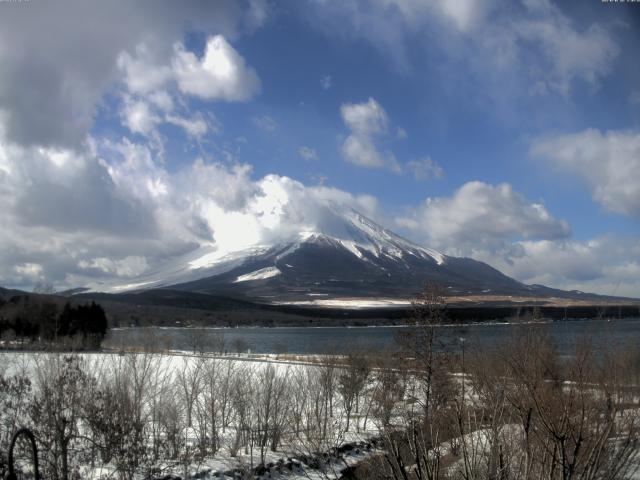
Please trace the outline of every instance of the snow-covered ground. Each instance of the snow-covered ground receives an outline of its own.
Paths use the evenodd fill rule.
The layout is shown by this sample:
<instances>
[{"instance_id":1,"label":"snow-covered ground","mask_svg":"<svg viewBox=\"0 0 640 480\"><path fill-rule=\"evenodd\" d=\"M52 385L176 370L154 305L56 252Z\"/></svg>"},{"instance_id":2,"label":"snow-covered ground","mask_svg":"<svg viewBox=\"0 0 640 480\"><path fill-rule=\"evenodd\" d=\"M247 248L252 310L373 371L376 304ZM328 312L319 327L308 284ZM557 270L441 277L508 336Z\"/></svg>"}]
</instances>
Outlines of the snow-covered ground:
<instances>
[{"instance_id":1,"label":"snow-covered ground","mask_svg":"<svg viewBox=\"0 0 640 480\"><path fill-rule=\"evenodd\" d=\"M338 479L345 468L383 456L379 438L392 432L409 432L418 411L423 386L414 376L404 376L407 372L385 363L371 369L358 395L357 408L351 410L350 426L347 430L347 404L342 394L353 380L350 376L339 380L348 357L255 355L228 356L202 355L174 352L170 354L142 353L90 353L73 355L82 360L83 370L105 385L114 379L123 380L144 411L149 443L170 438L161 413L165 404L177 408L174 413L181 453L156 457L152 465L163 475L172 474L187 479L207 480L237 478L235 472L253 470L256 479ZM450 478L464 478L471 467L477 473L487 468L487 458L499 447L509 451L505 458L515 467L522 462L523 430L517 415L502 417L506 404L492 404L495 399L484 395L493 391L476 389L473 374L450 374L452 392L456 392L454 405L465 405L463 435L451 431L433 441L434 448L427 453L445 459L443 466ZM1 352L0 357L0 376L23 374L32 379L35 388L56 372L55 367L64 354ZM91 466L86 460L74 460L81 477L93 480L119 477L121 473L115 461ZM231 417L219 417L221 403L212 404L227 395L231 395L227 404ZM279 429L279 438L273 451L270 441L260 444L271 429ZM217 437L219 448L199 453L204 441L208 442ZM86 390L81 402L90 402L98 390L94 386ZM590 388L581 391L595 400L601 399L598 391ZM210 435L211 419L221 422L214 437ZM495 407L498 420L481 413ZM80 433L87 433L89 428L80 421L78 427ZM623 414L636 415L637 410L620 411L620 422ZM572 391L573 383L565 381L565 391ZM621 478L640 479L638 472ZM637 404L637 397L630 397L631 404Z\"/></svg>"},{"instance_id":2,"label":"snow-covered ground","mask_svg":"<svg viewBox=\"0 0 640 480\"><path fill-rule=\"evenodd\" d=\"M215 374L213 368L230 370L240 381L238 388L253 389L254 417L245 421L250 425L259 425L260 405L259 385L250 384L263 378L262 373L267 368L273 368L277 379L288 379L286 397L295 396L300 392L289 391L304 377L304 370L317 369L313 362L280 360L274 355L225 357L209 355L192 355L185 352L174 352L170 354L100 353L73 354L82 359L84 369L99 380L117 375L132 367L137 380L155 388L150 392L142 392L149 397L144 400L145 409L160 400L152 396L179 396L185 394L180 387L197 376L200 369L203 383L197 395L205 395L205 376ZM334 391L334 415L329 417L332 427L324 445L328 450L321 452L312 448L313 443L297 442L289 425L284 428L283 439L275 452L268 447L264 453L265 472L257 478L321 479L339 478L340 471L380 452L369 442L380 432L372 419L365 420L359 415L353 415L349 431L345 430L345 417L337 395ZM178 459L159 461L154 464L165 474L170 473L183 477L203 479L234 478L231 472L258 467L261 461L259 446L252 443L241 445L236 453L232 447L237 437L237 425L232 422L220 434L220 447L215 454L199 458L193 456L187 463ZM31 378L37 389L38 378L47 367L61 358L62 354L15 352L0 352L0 376L24 375ZM109 463L92 467L87 464L80 464L81 477L95 480L118 477L116 464ZM193 453L197 450L199 435L195 418L193 426L182 430L182 441ZM329 454L321 467L315 463L323 453ZM342 452L333 450L342 446ZM158 382L165 386L158 389ZM293 415L293 409L287 414Z\"/></svg>"}]
</instances>

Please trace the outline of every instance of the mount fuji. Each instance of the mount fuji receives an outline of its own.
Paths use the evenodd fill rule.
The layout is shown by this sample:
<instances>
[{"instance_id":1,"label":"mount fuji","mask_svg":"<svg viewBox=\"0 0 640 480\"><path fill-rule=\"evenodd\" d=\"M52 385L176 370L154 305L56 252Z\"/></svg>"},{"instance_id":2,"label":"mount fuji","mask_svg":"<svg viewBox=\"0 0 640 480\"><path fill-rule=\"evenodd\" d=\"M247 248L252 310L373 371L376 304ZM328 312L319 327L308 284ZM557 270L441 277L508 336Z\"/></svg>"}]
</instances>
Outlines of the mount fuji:
<instances>
[{"instance_id":1,"label":"mount fuji","mask_svg":"<svg viewBox=\"0 0 640 480\"><path fill-rule=\"evenodd\" d=\"M494 295L513 296L566 296L571 293L539 286L524 285L484 263L468 258L453 257L413 243L382 227L352 208L332 202L318 202L311 220L306 216L303 222L292 222L286 236L263 236L256 242L238 237L240 247L228 246L224 250L217 245L204 246L127 283L107 283L91 285L94 292L121 293L161 288L182 291L244 298L263 303L332 305L359 299L385 299L386 304L405 303L421 289L427 281L438 282L452 296ZM288 208L276 210L279 223L286 224L291 217L291 206L288 202Z\"/></svg>"}]
</instances>

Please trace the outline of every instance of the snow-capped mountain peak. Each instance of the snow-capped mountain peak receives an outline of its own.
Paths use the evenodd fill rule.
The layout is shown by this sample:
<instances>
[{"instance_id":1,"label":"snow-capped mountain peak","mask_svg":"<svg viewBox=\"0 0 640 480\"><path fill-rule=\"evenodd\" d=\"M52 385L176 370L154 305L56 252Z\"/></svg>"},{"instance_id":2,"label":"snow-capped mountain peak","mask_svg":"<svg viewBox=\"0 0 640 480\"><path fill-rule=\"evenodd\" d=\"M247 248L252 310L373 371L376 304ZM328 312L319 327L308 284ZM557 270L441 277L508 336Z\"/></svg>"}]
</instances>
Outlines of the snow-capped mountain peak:
<instances>
[{"instance_id":1,"label":"snow-capped mountain peak","mask_svg":"<svg viewBox=\"0 0 640 480\"><path fill-rule=\"evenodd\" d=\"M331 294L339 284L341 294L351 294L356 290L373 293L385 288L388 283L394 290L404 289L409 291L427 279L460 277L460 273L456 271L460 259L446 256L434 250L417 245L384 228L352 208L326 201L317 204L313 210L305 207L304 211L312 211L314 215L304 217L296 216L302 209L273 208L269 222L280 228L265 229L250 242L244 237L236 249L230 243L205 245L171 261L142 276L120 283L92 285L92 290L116 292L164 287L188 289L198 291L236 294L240 291L263 297L301 295ZM288 215L293 219L287 226ZM225 232L228 238L233 233Z\"/></svg>"}]
</instances>

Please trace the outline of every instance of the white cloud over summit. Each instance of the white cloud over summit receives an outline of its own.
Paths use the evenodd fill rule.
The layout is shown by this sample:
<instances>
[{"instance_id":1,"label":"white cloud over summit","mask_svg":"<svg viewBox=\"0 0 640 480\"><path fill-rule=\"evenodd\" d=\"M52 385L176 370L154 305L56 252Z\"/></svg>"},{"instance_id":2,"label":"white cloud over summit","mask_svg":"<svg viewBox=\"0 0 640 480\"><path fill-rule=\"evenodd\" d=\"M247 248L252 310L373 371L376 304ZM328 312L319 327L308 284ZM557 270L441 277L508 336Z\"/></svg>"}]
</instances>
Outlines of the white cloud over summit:
<instances>
[{"instance_id":1,"label":"white cloud over summit","mask_svg":"<svg viewBox=\"0 0 640 480\"><path fill-rule=\"evenodd\" d=\"M118 142L90 138L80 152L61 148L22 147L5 139L0 139L0 220L5 227L0 238L0 285L29 287L36 282L49 282L59 289L86 285L97 281L133 277L201 246L211 246L223 252L254 244L289 240L323 221L326 202L345 204L373 217L377 216L377 199L366 195L357 196L335 188L310 187L284 176L270 175L255 180L251 178L252 167L246 164L229 165L197 159L170 173L151 145L145 141L138 143L125 138Z\"/></svg>"}]
</instances>

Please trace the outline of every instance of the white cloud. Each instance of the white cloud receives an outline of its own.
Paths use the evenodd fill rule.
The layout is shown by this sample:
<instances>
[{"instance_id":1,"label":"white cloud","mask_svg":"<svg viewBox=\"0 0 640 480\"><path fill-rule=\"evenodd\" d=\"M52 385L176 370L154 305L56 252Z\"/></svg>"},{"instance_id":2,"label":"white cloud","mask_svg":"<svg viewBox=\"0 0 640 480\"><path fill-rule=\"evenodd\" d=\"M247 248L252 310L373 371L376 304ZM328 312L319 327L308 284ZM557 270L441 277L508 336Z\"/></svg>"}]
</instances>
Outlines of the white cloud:
<instances>
[{"instance_id":1,"label":"white cloud","mask_svg":"<svg viewBox=\"0 0 640 480\"><path fill-rule=\"evenodd\" d=\"M352 208L370 218L377 221L382 221L384 215L380 210L380 206L378 200L375 196L366 194L355 195L333 187L319 186L308 188L318 198L323 201L333 202L341 205L345 205Z\"/></svg>"},{"instance_id":2,"label":"white cloud","mask_svg":"<svg viewBox=\"0 0 640 480\"><path fill-rule=\"evenodd\" d=\"M608 295L640 297L640 237L627 237L612 235L581 241L569 238L570 230L566 222L553 218L543 205L529 202L506 184L494 186L479 182L469 182L458 189L451 197L427 199L422 205L409 209L409 214L394 218L395 227L424 245L433 247L451 255L471 257L489 264L502 272L527 284L539 284L567 290L578 290Z\"/></svg>"},{"instance_id":3,"label":"white cloud","mask_svg":"<svg viewBox=\"0 0 640 480\"><path fill-rule=\"evenodd\" d=\"M266 132L270 133L274 132L277 128L277 124L275 120L270 117L266 115L256 116L252 117L252 121L257 127Z\"/></svg>"},{"instance_id":4,"label":"white cloud","mask_svg":"<svg viewBox=\"0 0 640 480\"><path fill-rule=\"evenodd\" d=\"M344 140L341 147L341 152L345 160L356 165L369 168L385 168L397 174L410 173L419 181L434 178L441 178L444 173L440 165L428 157L412 160L402 165L391 151L382 147L382 142L389 137L389 117L383 107L374 99L370 97L367 102L359 103L346 103L341 105L341 116L350 133ZM399 126L396 130L396 138L401 139L407 138L407 132Z\"/></svg>"},{"instance_id":5,"label":"white cloud","mask_svg":"<svg viewBox=\"0 0 640 480\"><path fill-rule=\"evenodd\" d=\"M410 172L411 172L416 180L421 181L433 179L441 179L444 175L443 168L430 158L426 157L421 159L413 160L406 163L405 168Z\"/></svg>"},{"instance_id":6,"label":"white cloud","mask_svg":"<svg viewBox=\"0 0 640 480\"><path fill-rule=\"evenodd\" d=\"M163 90L159 90L153 92L147 96L148 101L160 110L164 112L171 112L174 108L174 103L171 95L167 92Z\"/></svg>"},{"instance_id":7,"label":"white cloud","mask_svg":"<svg viewBox=\"0 0 640 480\"><path fill-rule=\"evenodd\" d=\"M209 129L208 124L201 115L196 115L191 118L170 115L165 118L167 122L183 128L189 137L200 138L206 134Z\"/></svg>"},{"instance_id":8,"label":"white cloud","mask_svg":"<svg viewBox=\"0 0 640 480\"><path fill-rule=\"evenodd\" d=\"M120 55L118 64L123 74L125 91L122 95L122 102L120 106L120 114L124 124L131 132L141 134L153 139L158 150L162 151L165 140L158 128L161 124L171 124L182 128L188 137L200 139L209 132L219 133L221 126L214 114L209 110L206 117L199 111L194 112L187 100L178 93L179 87L177 83L180 72L174 71L171 67L158 64L155 60L148 58L150 50L143 42L136 47L134 56L125 52ZM275 123L268 117L262 117L260 125L264 128L275 128ZM177 44L176 48L186 55L181 44ZM173 58L175 64L178 55Z\"/></svg>"},{"instance_id":9,"label":"white cloud","mask_svg":"<svg viewBox=\"0 0 640 480\"><path fill-rule=\"evenodd\" d=\"M380 152L371 137L359 135L349 135L342 145L342 154L347 161L356 165L369 168L379 168L388 166L391 169L398 172L400 171L395 158L391 152Z\"/></svg>"},{"instance_id":10,"label":"white cloud","mask_svg":"<svg viewBox=\"0 0 640 480\"><path fill-rule=\"evenodd\" d=\"M124 125L132 132L148 136L154 132L156 127L161 121L159 117L153 114L150 107L145 101L138 100L125 99L121 113Z\"/></svg>"},{"instance_id":11,"label":"white cloud","mask_svg":"<svg viewBox=\"0 0 640 480\"><path fill-rule=\"evenodd\" d=\"M118 57L117 64L123 75L128 91L137 94L146 94L153 92L162 88L172 79L173 73L169 65L160 65L161 58L154 58L151 50L146 43L139 43L135 49L135 57L125 51L120 53Z\"/></svg>"},{"instance_id":12,"label":"white cloud","mask_svg":"<svg viewBox=\"0 0 640 480\"><path fill-rule=\"evenodd\" d=\"M357 104L349 103L341 105L341 116L347 127L351 129L355 134L362 135L369 135L386 133L389 121L386 111L382 107L375 99L369 98L367 102Z\"/></svg>"},{"instance_id":13,"label":"white cloud","mask_svg":"<svg viewBox=\"0 0 640 480\"><path fill-rule=\"evenodd\" d=\"M168 0L158 0L150 9L148 4L123 0L107 1L61 0L54 2L32 2L28 8L2 8L0 19L0 112L4 112L6 136L15 142L24 145L50 145L79 147L91 127L96 110L105 92L119 76L118 59L129 75L124 78L133 90L146 90L161 84L167 74L166 68L144 70L145 64L128 63L121 53L134 51L141 42L154 47L142 56L155 66L168 65L174 43L182 39L185 27L194 32L219 33L232 40L240 30L245 31L256 27L266 18L259 14L264 2L175 2Z\"/></svg>"},{"instance_id":14,"label":"white cloud","mask_svg":"<svg viewBox=\"0 0 640 480\"><path fill-rule=\"evenodd\" d=\"M7 157L7 169L0 176L0 220L4 226L0 241L0 285L30 286L36 281L49 281L61 288L81 285L91 279L134 276L174 256L215 241L215 235L204 213L203 205L214 204L224 211L240 211L257 189L249 177L251 169L247 166L226 167L197 161L170 175L149 145L124 139L119 142L93 140L80 152L63 149L26 148L0 139L0 158Z\"/></svg>"},{"instance_id":15,"label":"white cloud","mask_svg":"<svg viewBox=\"0 0 640 480\"><path fill-rule=\"evenodd\" d=\"M438 2L438 3L443 15L451 19L459 30L465 31L469 29L477 18L480 2L476 0L450 0L446 2Z\"/></svg>"},{"instance_id":16,"label":"white cloud","mask_svg":"<svg viewBox=\"0 0 640 480\"><path fill-rule=\"evenodd\" d=\"M523 48L538 48L547 68L545 73L540 73L538 88L551 89L567 95L573 81L579 78L593 85L610 71L613 59L617 56L619 50L608 29L596 23L583 30L576 28L572 21L561 12L559 8L546 1L540 2L526 2L528 9L528 17L513 23L513 32L524 45Z\"/></svg>"},{"instance_id":17,"label":"white cloud","mask_svg":"<svg viewBox=\"0 0 640 480\"><path fill-rule=\"evenodd\" d=\"M474 257L488 263L513 277L530 284L541 284L567 290L577 290L602 294L635 297L640 297L640 250L640 239L614 236L602 236L587 241L565 240L553 240L521 241L515 242L501 251L475 250Z\"/></svg>"},{"instance_id":18,"label":"white cloud","mask_svg":"<svg viewBox=\"0 0 640 480\"><path fill-rule=\"evenodd\" d=\"M386 112L375 99L369 98L367 102L359 103L347 103L342 105L340 110L342 118L346 126L350 129L351 133L344 141L341 149L344 158L351 163L368 168L377 168L386 167L397 173L401 173L401 168L392 152L388 151L380 151L377 144L378 138L388 133L388 126L389 120Z\"/></svg>"},{"instance_id":19,"label":"white cloud","mask_svg":"<svg viewBox=\"0 0 640 480\"><path fill-rule=\"evenodd\" d=\"M36 263L27 262L22 264L16 265L14 268L15 273L31 282L41 281L43 277L42 276L43 270L42 266Z\"/></svg>"},{"instance_id":20,"label":"white cloud","mask_svg":"<svg viewBox=\"0 0 640 480\"><path fill-rule=\"evenodd\" d=\"M463 253L472 248L481 248L491 250L500 249L513 238L538 239L553 239L567 237L571 230L566 222L553 218L542 204L528 202L508 184L491 185L477 181L465 183L450 197L427 198L422 205L411 210L410 215L397 219L396 223L420 236L425 244L453 253Z\"/></svg>"},{"instance_id":21,"label":"white cloud","mask_svg":"<svg viewBox=\"0 0 640 480\"><path fill-rule=\"evenodd\" d=\"M298 152L299 156L305 160L309 161L312 160L316 160L318 159L318 155L315 149L306 146L302 146L298 148Z\"/></svg>"},{"instance_id":22,"label":"white cloud","mask_svg":"<svg viewBox=\"0 0 640 480\"><path fill-rule=\"evenodd\" d=\"M176 44L172 66L180 91L184 93L210 100L245 101L256 95L260 89L260 82L256 73L252 68L247 66L244 59L226 40L221 34L208 38L203 58L199 59L191 52L187 51L181 43Z\"/></svg>"},{"instance_id":23,"label":"white cloud","mask_svg":"<svg viewBox=\"0 0 640 480\"><path fill-rule=\"evenodd\" d=\"M640 218L640 133L635 131L609 131L604 133L594 129L589 129L579 133L558 136L534 142L531 149L533 155L547 157L559 167L569 170L575 175L581 177L589 184L594 199L609 211Z\"/></svg>"},{"instance_id":24,"label":"white cloud","mask_svg":"<svg viewBox=\"0 0 640 480\"><path fill-rule=\"evenodd\" d=\"M107 274L125 278L138 276L146 271L149 267L146 258L139 256L129 256L119 260L114 260L106 257L94 258L86 260L82 260L78 263L78 267L84 270L95 270L102 274Z\"/></svg>"},{"instance_id":25,"label":"white cloud","mask_svg":"<svg viewBox=\"0 0 640 480\"><path fill-rule=\"evenodd\" d=\"M444 61L439 62L438 68L455 68L448 74L459 75L461 66L470 78L469 88L480 90L493 99L503 98L507 95L534 95L552 93L567 95L576 81L584 82L597 87L600 80L609 74L620 49L612 32L623 23L596 22L586 25L572 19L553 3L547 0L506 2L495 0L391 0L369 4L360 0L346 0L339 2L304 2L305 13L314 18L313 24L333 39L364 39L381 51L402 72L411 72L415 56L409 53L416 48L416 41L428 52L436 49ZM531 85L530 90L522 89L522 85Z\"/></svg>"},{"instance_id":26,"label":"white cloud","mask_svg":"<svg viewBox=\"0 0 640 480\"><path fill-rule=\"evenodd\" d=\"M203 58L198 59L194 53L187 51L181 42L174 43L172 61L165 60L163 56L143 42L137 45L133 53L121 52L116 63L122 74L125 91L120 111L123 122L131 132L141 134L153 139L159 152L163 151L165 139L157 128L163 124L171 124L182 128L189 138L200 139L210 132L220 132L221 124L210 110L206 118L200 111L193 112L186 97L179 95L194 96L209 100L246 101L258 92L260 83L254 70L246 66L244 60L231 46L221 34L208 38ZM275 129L275 122L266 116L256 120L256 124L266 129ZM259 5L263 2L252 2Z\"/></svg>"},{"instance_id":27,"label":"white cloud","mask_svg":"<svg viewBox=\"0 0 640 480\"><path fill-rule=\"evenodd\" d=\"M203 57L199 58L192 52L187 50L181 42L176 42L173 46L173 53L170 61L143 42L136 46L133 53L124 50L118 57L117 65L123 77L123 83L130 94L146 98L164 111L171 111L174 103L166 88L177 88L181 93L209 100L247 101L260 91L260 82L254 69L246 65L245 60L229 43L222 34L207 38Z\"/></svg>"}]
</instances>

